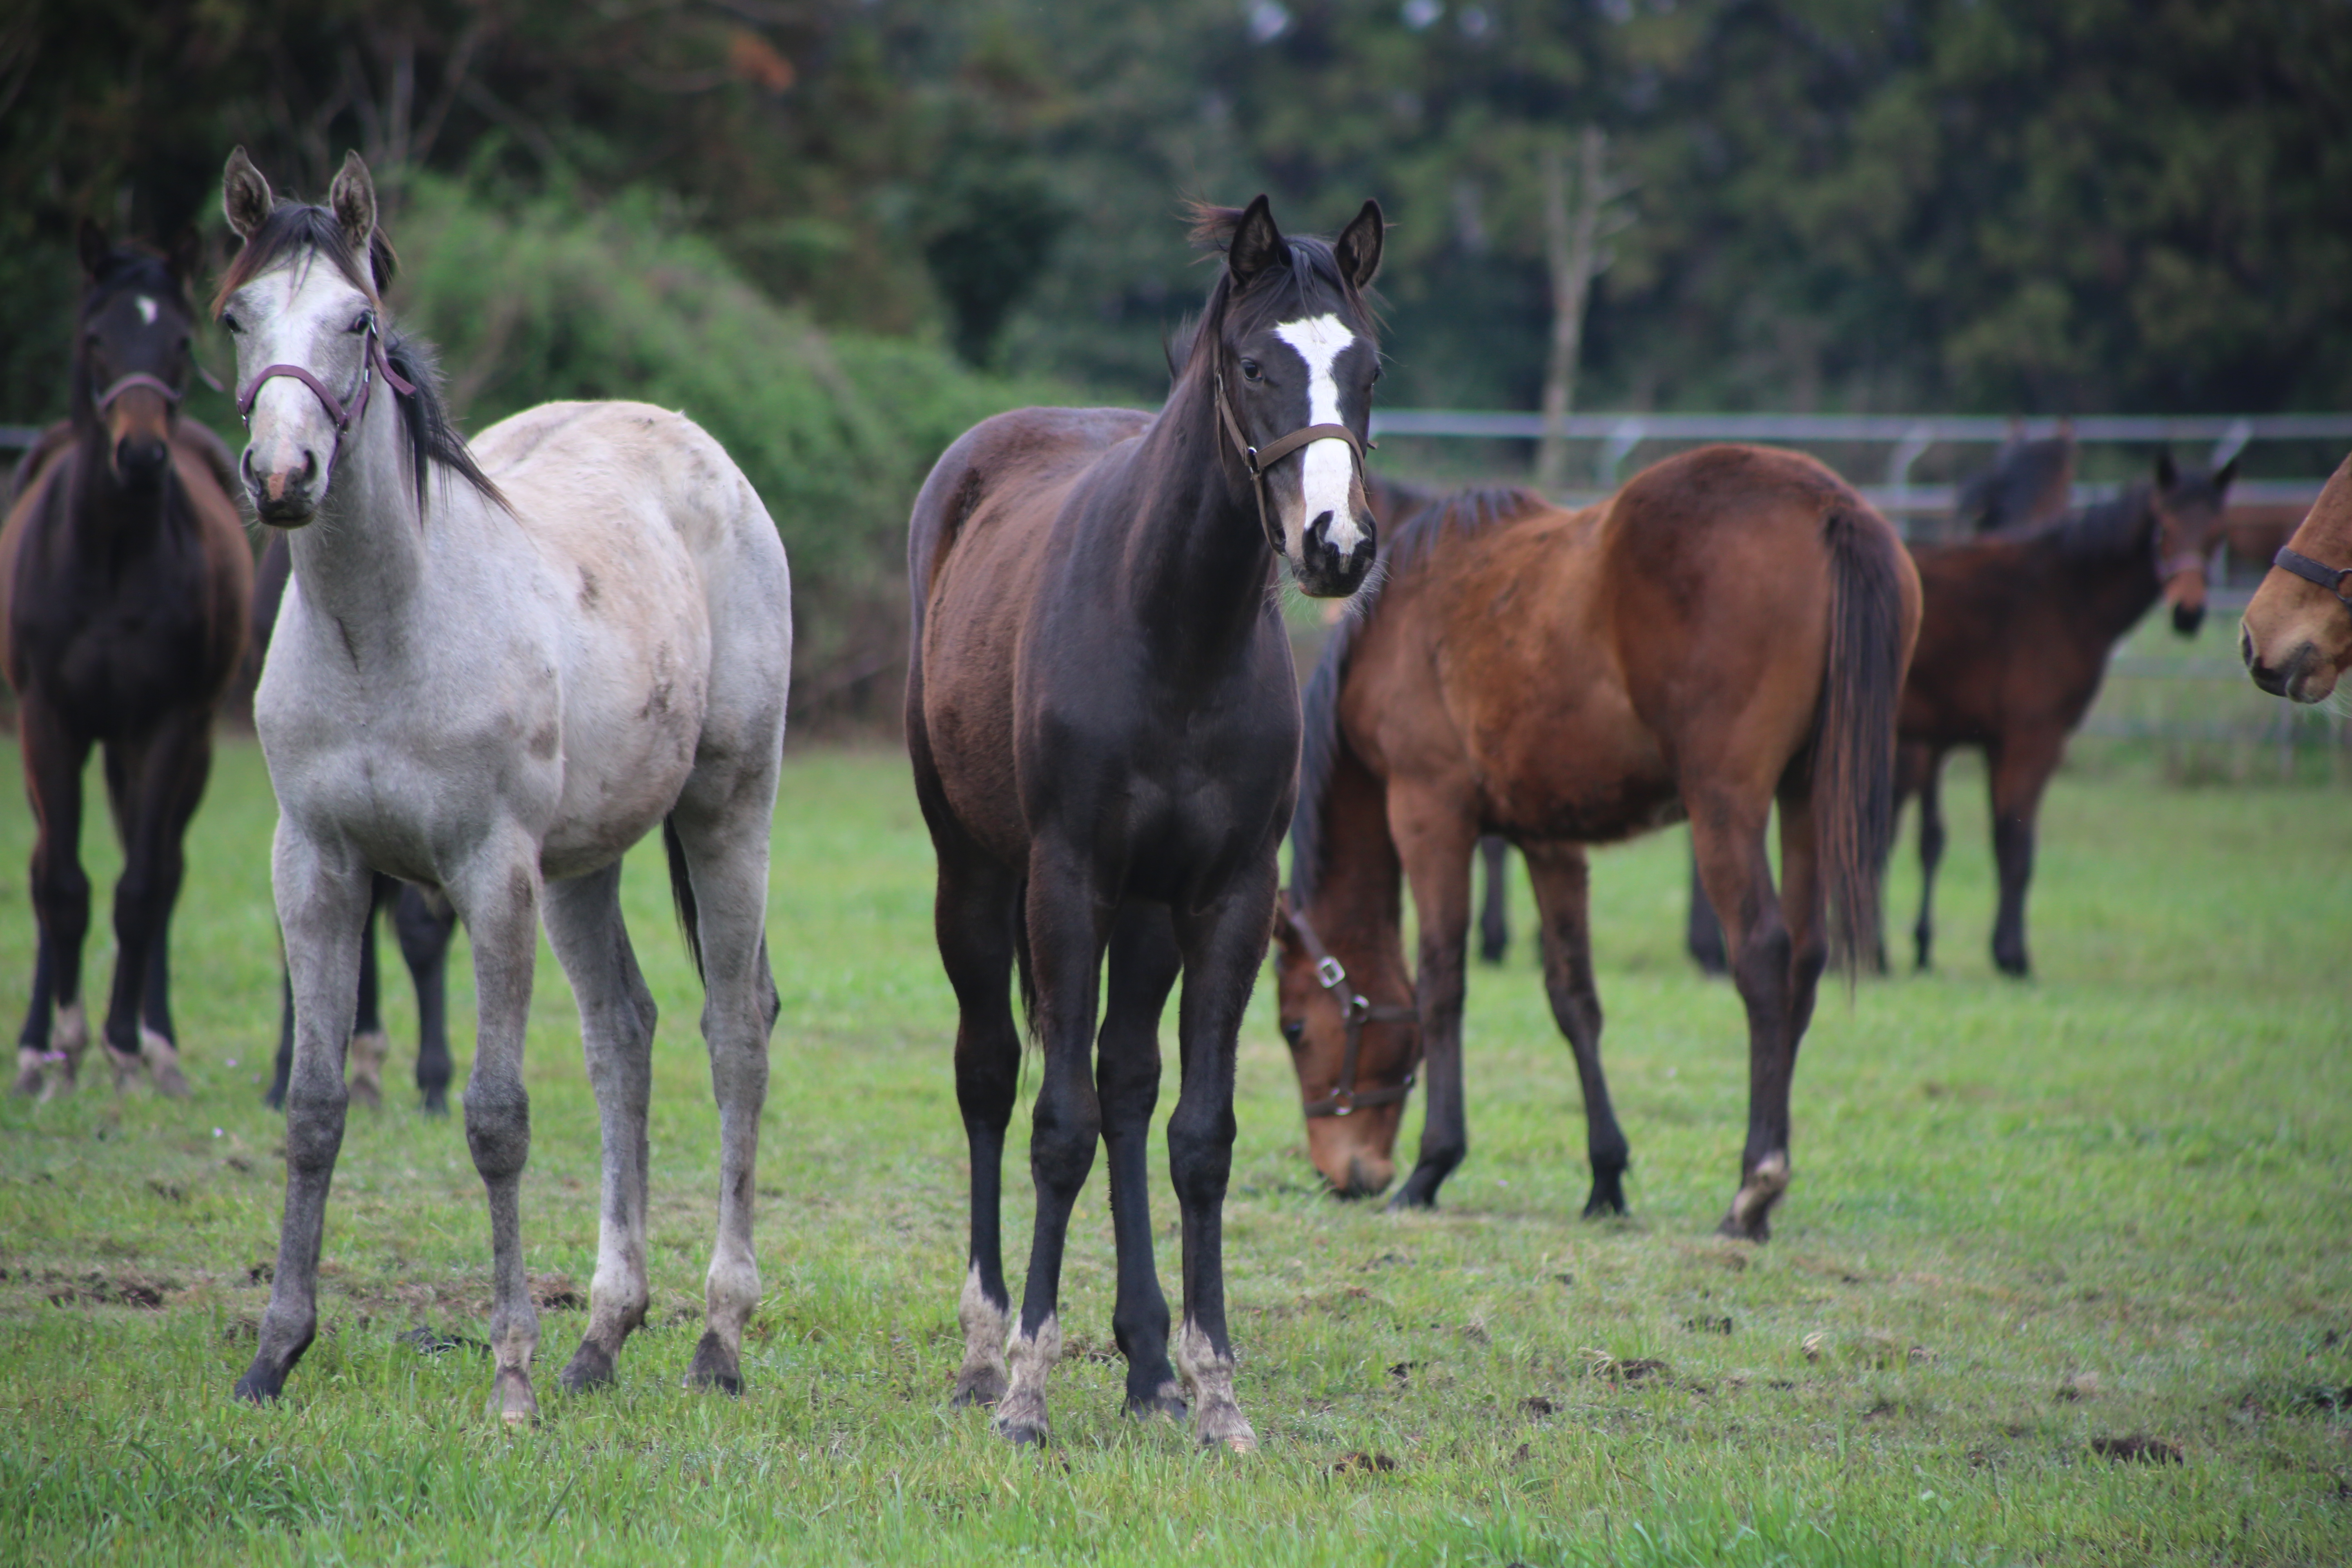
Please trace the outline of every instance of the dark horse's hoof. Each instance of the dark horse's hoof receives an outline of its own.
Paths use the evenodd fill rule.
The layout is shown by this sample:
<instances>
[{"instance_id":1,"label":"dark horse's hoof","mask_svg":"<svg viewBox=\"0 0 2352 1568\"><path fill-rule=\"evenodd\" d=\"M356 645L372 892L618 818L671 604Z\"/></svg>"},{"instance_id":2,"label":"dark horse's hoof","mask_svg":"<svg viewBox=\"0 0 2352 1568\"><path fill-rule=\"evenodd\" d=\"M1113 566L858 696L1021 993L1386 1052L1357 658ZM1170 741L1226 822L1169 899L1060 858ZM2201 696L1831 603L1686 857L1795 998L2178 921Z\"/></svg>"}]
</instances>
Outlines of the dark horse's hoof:
<instances>
[{"instance_id":1,"label":"dark horse's hoof","mask_svg":"<svg viewBox=\"0 0 2352 1568\"><path fill-rule=\"evenodd\" d=\"M1436 1206L1434 1192L1424 1193L1410 1183L1384 1205L1384 1212L1433 1211Z\"/></svg>"},{"instance_id":2,"label":"dark horse's hoof","mask_svg":"<svg viewBox=\"0 0 2352 1568\"><path fill-rule=\"evenodd\" d=\"M732 1395L740 1395L743 1386L736 1358L729 1352L714 1331L705 1330L685 1378L686 1386L696 1388L715 1388Z\"/></svg>"},{"instance_id":3,"label":"dark horse's hoof","mask_svg":"<svg viewBox=\"0 0 2352 1568\"><path fill-rule=\"evenodd\" d=\"M1630 1210L1622 1191L1613 1181L1604 1185L1597 1180L1594 1187L1582 1211L1582 1217L1590 1219L1625 1215Z\"/></svg>"},{"instance_id":4,"label":"dark horse's hoof","mask_svg":"<svg viewBox=\"0 0 2352 1568\"><path fill-rule=\"evenodd\" d=\"M617 1382L616 1364L613 1355L593 1341L584 1339L559 1377L559 1386L568 1393L583 1393L612 1386Z\"/></svg>"},{"instance_id":5,"label":"dark horse's hoof","mask_svg":"<svg viewBox=\"0 0 2352 1568\"><path fill-rule=\"evenodd\" d=\"M1189 1414L1189 1405L1182 1384L1171 1376L1150 1393L1139 1394L1130 1390L1125 1399L1124 1413L1133 1419L1145 1420L1163 1415L1181 1423Z\"/></svg>"},{"instance_id":6,"label":"dark horse's hoof","mask_svg":"<svg viewBox=\"0 0 2352 1568\"><path fill-rule=\"evenodd\" d=\"M233 1397L240 1402L256 1405L262 1405L275 1403L282 1393L284 1377L281 1373L257 1364L242 1375L234 1386Z\"/></svg>"}]
</instances>

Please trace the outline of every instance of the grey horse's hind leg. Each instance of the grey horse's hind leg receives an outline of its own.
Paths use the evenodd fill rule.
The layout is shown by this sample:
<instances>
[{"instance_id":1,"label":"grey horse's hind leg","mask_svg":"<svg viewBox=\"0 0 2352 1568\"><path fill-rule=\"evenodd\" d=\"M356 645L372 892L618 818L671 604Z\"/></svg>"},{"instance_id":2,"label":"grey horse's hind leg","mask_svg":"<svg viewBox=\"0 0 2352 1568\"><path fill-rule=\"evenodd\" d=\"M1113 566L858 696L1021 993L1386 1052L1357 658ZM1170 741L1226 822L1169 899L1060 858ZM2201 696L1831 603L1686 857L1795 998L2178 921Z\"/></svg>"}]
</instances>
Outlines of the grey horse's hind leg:
<instances>
[{"instance_id":1,"label":"grey horse's hind leg","mask_svg":"<svg viewBox=\"0 0 2352 1568\"><path fill-rule=\"evenodd\" d=\"M572 1391L612 1383L625 1337L642 1324L649 1298L646 1255L650 1058L656 1008L634 956L619 902L620 864L588 876L546 886L543 908L545 928L579 1004L584 1056L600 1112L603 1171L598 1259L591 1291L589 1328L560 1381Z\"/></svg>"},{"instance_id":2,"label":"grey horse's hind leg","mask_svg":"<svg viewBox=\"0 0 2352 1568\"><path fill-rule=\"evenodd\" d=\"M740 1393L741 1334L761 1295L752 1238L758 1138L769 1073L768 1042L775 1014L774 990L764 938L770 836L775 789L775 763L768 762L763 775L692 779L672 816L690 885L706 992L701 1021L720 1119L720 1174L717 1232L706 1284L706 1327L687 1375L688 1384Z\"/></svg>"},{"instance_id":3,"label":"grey horse's hind leg","mask_svg":"<svg viewBox=\"0 0 2352 1568\"><path fill-rule=\"evenodd\" d=\"M356 998L361 931L369 905L369 873L354 856L337 848L325 850L290 833L281 820L274 859L274 879L294 1003L295 1043L286 1104L287 1185L280 1244L269 1302L259 1329L255 1360L235 1386L237 1397L258 1403L275 1398L317 1331L316 1285L327 1196L344 1130L348 1096L342 1073Z\"/></svg>"},{"instance_id":4,"label":"grey horse's hind leg","mask_svg":"<svg viewBox=\"0 0 2352 1568\"><path fill-rule=\"evenodd\" d=\"M530 1148L529 1104L521 1070L539 921L538 846L519 831L493 836L448 889L471 934L478 994L478 1042L464 1100L467 1141L486 1188L493 1243L493 1302L489 1338L496 1369L492 1410L509 1424L528 1423L538 1414L529 1370L539 1339L538 1317L525 1274L520 1219L520 1184Z\"/></svg>"}]
</instances>

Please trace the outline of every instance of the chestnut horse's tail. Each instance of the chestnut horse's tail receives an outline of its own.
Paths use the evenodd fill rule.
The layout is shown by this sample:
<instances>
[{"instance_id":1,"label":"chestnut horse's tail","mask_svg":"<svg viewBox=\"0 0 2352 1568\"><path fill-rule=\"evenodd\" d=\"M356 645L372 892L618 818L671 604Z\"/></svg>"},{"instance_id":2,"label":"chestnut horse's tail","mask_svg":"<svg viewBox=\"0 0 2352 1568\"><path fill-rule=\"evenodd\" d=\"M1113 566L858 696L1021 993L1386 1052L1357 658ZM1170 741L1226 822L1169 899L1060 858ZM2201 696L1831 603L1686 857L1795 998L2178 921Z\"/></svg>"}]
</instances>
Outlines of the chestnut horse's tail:
<instances>
[{"instance_id":1,"label":"chestnut horse's tail","mask_svg":"<svg viewBox=\"0 0 2352 1568\"><path fill-rule=\"evenodd\" d=\"M1890 525L1864 506L1846 501L1833 506L1822 523L1832 574L1831 625L1812 765L1812 803L1823 886L1828 896L1831 955L1852 981L1864 959L1874 949L1880 929L1879 899L1885 860L1892 840L1895 718L1915 627L1904 590L1908 561Z\"/></svg>"}]
</instances>

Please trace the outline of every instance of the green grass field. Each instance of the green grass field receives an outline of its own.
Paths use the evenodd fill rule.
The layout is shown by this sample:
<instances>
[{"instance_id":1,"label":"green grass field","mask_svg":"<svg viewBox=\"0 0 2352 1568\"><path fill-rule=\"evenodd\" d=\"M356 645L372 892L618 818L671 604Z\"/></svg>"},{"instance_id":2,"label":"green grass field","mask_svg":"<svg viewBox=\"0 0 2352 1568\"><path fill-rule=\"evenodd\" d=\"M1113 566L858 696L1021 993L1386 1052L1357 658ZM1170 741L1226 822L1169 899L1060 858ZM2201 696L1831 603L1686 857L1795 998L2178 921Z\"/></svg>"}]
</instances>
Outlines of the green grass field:
<instances>
[{"instance_id":1,"label":"green grass field","mask_svg":"<svg viewBox=\"0 0 2352 1568\"><path fill-rule=\"evenodd\" d=\"M5 1562L1127 1562L1490 1563L2342 1563L2352 1559L2352 820L2341 788L2162 788L2149 766L2084 767L2062 776L2045 815L2031 984L1993 975L1980 773L1955 770L1940 972L1826 998L1797 1079L1797 1183L1761 1249L1709 1235L1734 1181L1747 1076L1738 1004L1679 957L1685 857L1678 833L1601 855L1594 878L1608 1057L1633 1153L1632 1220L1586 1224L1579 1097L1523 939L1503 971L1475 973L1467 1040L1474 1150L1434 1215L1396 1217L1320 1195L1303 1160L1294 1087L1262 990L1244 1042L1228 1257L1244 1404L1265 1445L1249 1459L1197 1453L1181 1428L1124 1421L1108 1326L1113 1273L1100 1172L1074 1227L1050 1452L1012 1451L944 1399L958 1354L964 1153L948 1065L952 1008L929 939L929 851L897 753L795 749L777 819L770 933L783 999L762 1148L760 1256L768 1295L751 1332L741 1400L682 1392L711 1227L716 1138L691 983L657 868L641 849L627 883L635 931L664 1016L656 1052L652 1328L631 1346L615 1394L568 1399L551 1386L581 1327L593 1255L596 1133L568 990L543 960L529 1052L537 1138L524 1194L530 1259L545 1296L541 1426L512 1434L485 1418L486 1363L395 1341L414 1326L478 1337L487 1306L488 1225L459 1128L395 1104L352 1119L331 1210L321 1336L273 1409L232 1405L276 1245L280 1124L258 1101L277 1022L277 963L265 863L273 810L257 751L229 742L195 832L173 954L193 1104L96 1090L47 1105L0 1104L0 1552ZM20 1016L33 958L23 867L31 832L8 749L0 823L0 1014ZM1023 1118L1007 1170L1016 1292L1028 1212ZM2116 1460L2094 1445L2139 1436L2177 1447L2179 1463ZM453 973L460 1067L471 1053L470 985L462 949ZM413 1065L413 1012L391 982L397 1081ZM1915 897L1907 844L1891 898L1906 922ZM1173 1288L1172 1200L1161 1190L1162 1272ZM103 888L116 852L98 827L88 847Z\"/></svg>"}]
</instances>

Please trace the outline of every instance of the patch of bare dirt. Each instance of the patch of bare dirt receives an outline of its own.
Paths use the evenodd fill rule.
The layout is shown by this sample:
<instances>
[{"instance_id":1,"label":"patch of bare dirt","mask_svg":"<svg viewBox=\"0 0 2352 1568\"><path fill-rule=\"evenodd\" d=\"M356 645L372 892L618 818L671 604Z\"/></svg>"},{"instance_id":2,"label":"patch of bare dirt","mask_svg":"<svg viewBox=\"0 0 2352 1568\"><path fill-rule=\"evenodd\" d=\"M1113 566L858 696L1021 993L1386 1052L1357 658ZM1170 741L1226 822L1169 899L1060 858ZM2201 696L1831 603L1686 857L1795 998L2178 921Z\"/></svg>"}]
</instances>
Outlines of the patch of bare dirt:
<instances>
[{"instance_id":1,"label":"patch of bare dirt","mask_svg":"<svg viewBox=\"0 0 2352 1568\"><path fill-rule=\"evenodd\" d=\"M1363 1451L1352 1451L1341 1456L1328 1467L1327 1473L1334 1477L1358 1476L1394 1472L1399 1467L1395 1459L1384 1454Z\"/></svg>"},{"instance_id":2,"label":"patch of bare dirt","mask_svg":"<svg viewBox=\"0 0 2352 1568\"><path fill-rule=\"evenodd\" d=\"M61 1307L108 1305L158 1311L165 1305L166 1293L178 1288L171 1281L132 1274L108 1275L98 1271L71 1275L47 1270L35 1282L29 1270L19 1271L19 1279L40 1286L49 1304Z\"/></svg>"}]
</instances>

